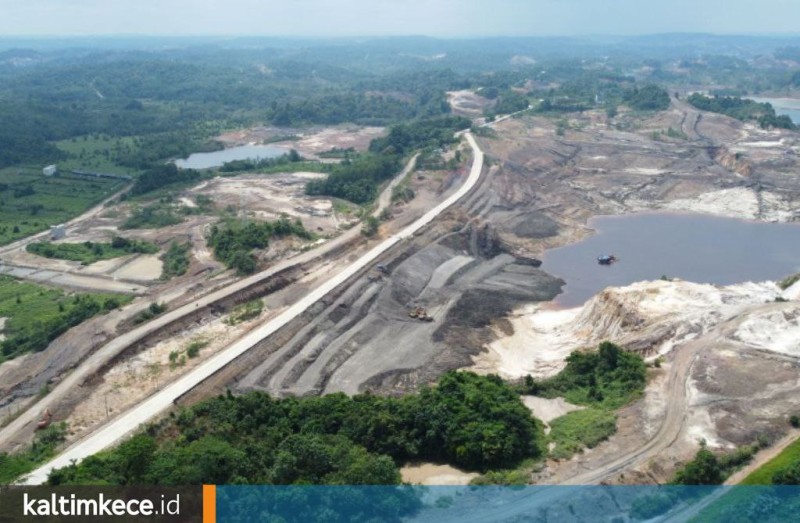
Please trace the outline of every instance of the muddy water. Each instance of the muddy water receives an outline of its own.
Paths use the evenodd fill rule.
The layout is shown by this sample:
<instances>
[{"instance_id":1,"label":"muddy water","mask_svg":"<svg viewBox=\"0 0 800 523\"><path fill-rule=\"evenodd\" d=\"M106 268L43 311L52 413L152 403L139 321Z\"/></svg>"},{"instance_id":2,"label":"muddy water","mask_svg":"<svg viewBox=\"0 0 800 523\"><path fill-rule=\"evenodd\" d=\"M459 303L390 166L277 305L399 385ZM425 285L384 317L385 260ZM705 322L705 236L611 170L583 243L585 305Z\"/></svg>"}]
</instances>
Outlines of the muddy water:
<instances>
[{"instance_id":1,"label":"muddy water","mask_svg":"<svg viewBox=\"0 0 800 523\"><path fill-rule=\"evenodd\" d=\"M212 152L197 153L191 154L188 158L184 159L176 160L176 165L181 168L204 169L222 166L224 163L237 160L271 158L280 156L288 152L287 150L277 147L261 145L245 145Z\"/></svg>"},{"instance_id":2,"label":"muddy water","mask_svg":"<svg viewBox=\"0 0 800 523\"><path fill-rule=\"evenodd\" d=\"M706 215L655 213L608 217L599 217L590 221L589 226L597 232L581 242L545 252L542 269L567 281L564 292L555 299L558 305L569 307L581 305L589 298L606 287L627 285L638 281L659 279L662 275L694 282L726 285L748 281L776 280L800 271L800 225L761 223ZM615 254L620 260L611 266L600 266L596 258L602 254Z\"/></svg>"}]
</instances>

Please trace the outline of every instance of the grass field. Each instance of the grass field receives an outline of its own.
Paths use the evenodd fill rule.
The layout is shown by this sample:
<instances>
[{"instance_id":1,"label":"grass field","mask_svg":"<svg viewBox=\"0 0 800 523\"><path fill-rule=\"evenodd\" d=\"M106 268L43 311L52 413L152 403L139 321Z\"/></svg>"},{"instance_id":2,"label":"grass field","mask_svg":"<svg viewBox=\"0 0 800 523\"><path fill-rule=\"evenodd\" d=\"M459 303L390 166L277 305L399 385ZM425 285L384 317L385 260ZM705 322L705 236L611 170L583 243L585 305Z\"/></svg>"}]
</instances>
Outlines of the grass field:
<instances>
[{"instance_id":1,"label":"grass field","mask_svg":"<svg viewBox=\"0 0 800 523\"><path fill-rule=\"evenodd\" d=\"M44 177L39 170L28 169L9 168L0 170L0 246L46 229L53 225L64 222L82 213L123 187L125 182L115 180L91 179L64 174L53 177Z\"/></svg>"},{"instance_id":2,"label":"grass field","mask_svg":"<svg viewBox=\"0 0 800 523\"><path fill-rule=\"evenodd\" d=\"M1 344L0 362L31 350L43 350L50 341L50 335L65 327L72 326L96 314L110 310L131 301L133 297L110 294L86 294L68 293L63 290L20 281L7 276L0 276L0 318L6 318L1 332L5 338Z\"/></svg>"},{"instance_id":3,"label":"grass field","mask_svg":"<svg viewBox=\"0 0 800 523\"><path fill-rule=\"evenodd\" d=\"M581 452L585 448L592 448L612 435L616 432L616 415L612 412L603 409L587 408L588 409L574 411L555 419L550 423L551 431L548 436L548 441L556 444L550 455L556 459L569 459L573 454Z\"/></svg>"},{"instance_id":4,"label":"grass field","mask_svg":"<svg viewBox=\"0 0 800 523\"><path fill-rule=\"evenodd\" d=\"M80 170L90 170L116 174L136 175L138 171L120 165L116 162L117 156L123 152L130 154L138 150L137 137L111 137L103 135L92 135L57 141L55 145L70 156L58 164L60 169L67 171L75 169Z\"/></svg>"},{"instance_id":5,"label":"grass field","mask_svg":"<svg viewBox=\"0 0 800 523\"><path fill-rule=\"evenodd\" d=\"M780 454L747 476L739 485L767 485L772 484L772 477L778 471L800 461L800 438L785 448Z\"/></svg>"}]
</instances>

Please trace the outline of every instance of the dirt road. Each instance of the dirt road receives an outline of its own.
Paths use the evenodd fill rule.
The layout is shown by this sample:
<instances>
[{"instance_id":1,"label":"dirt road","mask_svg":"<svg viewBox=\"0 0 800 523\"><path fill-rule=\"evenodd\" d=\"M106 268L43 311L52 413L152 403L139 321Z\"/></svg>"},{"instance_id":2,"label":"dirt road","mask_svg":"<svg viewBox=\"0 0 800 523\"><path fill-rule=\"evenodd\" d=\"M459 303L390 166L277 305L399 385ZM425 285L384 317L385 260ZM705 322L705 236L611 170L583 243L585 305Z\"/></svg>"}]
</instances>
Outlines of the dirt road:
<instances>
[{"instance_id":1,"label":"dirt road","mask_svg":"<svg viewBox=\"0 0 800 523\"><path fill-rule=\"evenodd\" d=\"M114 419L94 433L73 445L52 460L22 479L22 483L31 485L44 483L52 469L66 466L75 461L79 461L116 443L147 421L169 409L175 400L295 318L334 289L371 264L381 255L397 244L412 236L471 191L480 179L483 168L484 156L471 134L466 132L465 136L474 153L473 165L468 177L458 191L400 232L386 239L350 265L315 289L278 316L257 328L224 350L142 402L134 408ZM299 262L298 258L305 258L309 261L321 254L314 250L286 261L256 276L243 280L198 301L195 306L187 305L149 323L145 328L154 329L159 325L175 319L198 306L206 306L222 296L226 296L253 283L253 279L266 277ZM136 339L132 334L142 329L138 329L119 338L99 351L90 358L94 366L101 364ZM45 405L27 411L4 430L0 437L8 431L18 430L32 421ZM79 383L79 374L86 375L75 371L44 399L56 397L58 390L75 386ZM355 235L360 233L354 228ZM399 176L405 176L406 170Z\"/></svg>"},{"instance_id":2,"label":"dirt road","mask_svg":"<svg viewBox=\"0 0 800 523\"><path fill-rule=\"evenodd\" d=\"M571 477L563 483L569 485L583 485L599 483L626 469L646 462L672 445L679 437L686 424L688 412L688 382L692 366L705 343L702 339L698 342L690 342L678 349L674 360L670 363L667 398L667 409L659 429L655 435L643 446L616 458L599 468Z\"/></svg>"},{"instance_id":3,"label":"dirt road","mask_svg":"<svg viewBox=\"0 0 800 523\"><path fill-rule=\"evenodd\" d=\"M307 263L324 256L357 238L361 231L356 227L345 232L341 235L313 249L278 263L266 270L203 296L196 300L156 318L112 340L86 359L82 364L57 384L49 394L30 407L0 431L0 449L17 439L19 434L25 431L31 432L41 413L49 407L52 411L56 402L99 370L105 364L136 342L202 308L229 297L251 286L258 284L291 267ZM380 213L383 204L390 201L392 184L383 193L389 192L388 198L381 195L376 213ZM413 167L416 160L416 155L396 178L401 180ZM87 219L97 214L99 210L95 208L79 219Z\"/></svg>"}]
</instances>

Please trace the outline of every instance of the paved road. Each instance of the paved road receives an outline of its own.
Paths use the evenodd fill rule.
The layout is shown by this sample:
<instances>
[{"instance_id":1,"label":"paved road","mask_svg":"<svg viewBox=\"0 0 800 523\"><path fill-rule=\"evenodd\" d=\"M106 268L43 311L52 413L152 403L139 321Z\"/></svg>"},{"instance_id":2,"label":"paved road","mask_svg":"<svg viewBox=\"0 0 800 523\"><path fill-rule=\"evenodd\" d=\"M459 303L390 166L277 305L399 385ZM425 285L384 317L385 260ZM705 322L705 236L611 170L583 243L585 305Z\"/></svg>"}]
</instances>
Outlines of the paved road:
<instances>
[{"instance_id":1,"label":"paved road","mask_svg":"<svg viewBox=\"0 0 800 523\"><path fill-rule=\"evenodd\" d=\"M352 241L360 235L359 227L354 227L335 238L313 249L282 261L262 272L236 282L176 309L170 311L114 339L99 349L55 386L49 394L27 409L0 431L0 449L18 439L18 435L24 431L31 431L42 413L48 408L54 411L56 402L101 368L107 362L133 344L160 329L202 308L229 297L249 287L272 277L276 274L291 267L309 262L323 256ZM381 205L390 203L392 185L392 183L380 196L377 214L382 210ZM416 160L416 155L395 179L400 180L413 168ZM80 219L85 219L96 214L100 211L96 207ZM388 191L389 197L383 197Z\"/></svg>"},{"instance_id":2,"label":"paved road","mask_svg":"<svg viewBox=\"0 0 800 523\"><path fill-rule=\"evenodd\" d=\"M230 363L265 338L277 331L347 280L373 263L383 254L397 244L412 236L471 191L480 178L484 162L484 155L471 134L465 133L466 138L474 153L473 165L467 179L458 191L400 232L386 239L349 266L329 279L279 315L251 332L208 360L80 441L74 444L52 460L23 478L21 483L31 485L44 483L52 469L63 467L92 455L118 442L141 425L172 407L175 400ZM212 302L215 295L232 293L231 287L242 288L253 283L253 278L248 278L198 301L201 306ZM48 396L55 396L58 390L66 381L71 388L78 382L73 373ZM108 360L109 352L102 349L91 357L96 361L104 362ZM153 321L164 324L177 318L181 309L172 312L175 317L169 319L170 313ZM281 269L298 262L296 257L280 264ZM124 339L123 344L127 347L132 341L129 333L116 340ZM42 409L30 409L24 414L34 414ZM272 268L273 273L280 269ZM190 310L196 308L190 304ZM354 229L356 235L360 232Z\"/></svg>"}]
</instances>

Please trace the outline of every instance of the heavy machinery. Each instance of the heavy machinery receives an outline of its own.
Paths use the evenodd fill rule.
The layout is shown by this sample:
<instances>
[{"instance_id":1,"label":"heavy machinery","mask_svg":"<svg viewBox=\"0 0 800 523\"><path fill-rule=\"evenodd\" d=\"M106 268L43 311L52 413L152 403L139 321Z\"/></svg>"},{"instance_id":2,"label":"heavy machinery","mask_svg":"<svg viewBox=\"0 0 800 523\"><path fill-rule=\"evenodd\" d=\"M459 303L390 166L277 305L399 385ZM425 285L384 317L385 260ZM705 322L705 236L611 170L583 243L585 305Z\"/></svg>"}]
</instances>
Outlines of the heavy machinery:
<instances>
[{"instance_id":1,"label":"heavy machinery","mask_svg":"<svg viewBox=\"0 0 800 523\"><path fill-rule=\"evenodd\" d=\"M431 322L435 320L431 317L423 307L415 307L409 311L408 316L414 319L418 319L422 321Z\"/></svg>"},{"instance_id":2,"label":"heavy machinery","mask_svg":"<svg viewBox=\"0 0 800 523\"><path fill-rule=\"evenodd\" d=\"M598 256L597 260L600 265L611 265L617 261L618 261L618 259L615 255L611 254L608 254L604 255Z\"/></svg>"}]
</instances>

